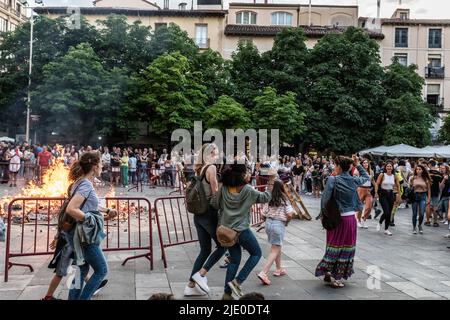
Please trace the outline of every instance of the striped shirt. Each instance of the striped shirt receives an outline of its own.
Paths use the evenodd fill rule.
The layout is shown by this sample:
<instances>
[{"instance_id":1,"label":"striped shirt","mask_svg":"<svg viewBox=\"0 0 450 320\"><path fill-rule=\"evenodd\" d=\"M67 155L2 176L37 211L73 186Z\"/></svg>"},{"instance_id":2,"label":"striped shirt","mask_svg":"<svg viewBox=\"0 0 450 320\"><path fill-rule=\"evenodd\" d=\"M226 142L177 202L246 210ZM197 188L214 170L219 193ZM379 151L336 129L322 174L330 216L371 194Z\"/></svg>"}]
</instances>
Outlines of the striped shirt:
<instances>
[{"instance_id":1,"label":"striped shirt","mask_svg":"<svg viewBox=\"0 0 450 320\"><path fill-rule=\"evenodd\" d=\"M290 213L294 212L293 207L289 204L287 203L278 207L271 207L267 204L265 206L263 215L274 220L287 221L287 218Z\"/></svg>"}]
</instances>

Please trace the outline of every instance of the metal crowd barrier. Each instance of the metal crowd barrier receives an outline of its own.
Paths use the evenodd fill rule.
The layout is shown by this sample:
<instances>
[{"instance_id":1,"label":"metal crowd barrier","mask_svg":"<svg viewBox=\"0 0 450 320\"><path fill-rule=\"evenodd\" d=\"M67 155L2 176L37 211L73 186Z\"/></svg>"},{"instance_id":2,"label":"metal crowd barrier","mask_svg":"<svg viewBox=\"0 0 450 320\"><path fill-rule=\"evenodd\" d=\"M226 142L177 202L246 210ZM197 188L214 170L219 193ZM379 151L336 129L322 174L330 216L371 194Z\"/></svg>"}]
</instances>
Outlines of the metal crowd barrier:
<instances>
[{"instance_id":1,"label":"metal crowd barrier","mask_svg":"<svg viewBox=\"0 0 450 320\"><path fill-rule=\"evenodd\" d=\"M14 266L28 267L32 273L34 268L29 264L17 263L11 259L33 256L50 255L54 253L49 247L57 231L57 217L64 198L18 198L11 201L8 207L6 247L5 260L5 282L8 282L9 269ZM126 258L122 265L131 259L144 258L149 259L151 271L153 268L152 212L151 204L147 198L118 198L112 197L105 199L108 206L118 208L119 216L110 221L105 221L106 238L103 242L103 251L136 251L141 250L145 253Z\"/></svg>"}]
</instances>

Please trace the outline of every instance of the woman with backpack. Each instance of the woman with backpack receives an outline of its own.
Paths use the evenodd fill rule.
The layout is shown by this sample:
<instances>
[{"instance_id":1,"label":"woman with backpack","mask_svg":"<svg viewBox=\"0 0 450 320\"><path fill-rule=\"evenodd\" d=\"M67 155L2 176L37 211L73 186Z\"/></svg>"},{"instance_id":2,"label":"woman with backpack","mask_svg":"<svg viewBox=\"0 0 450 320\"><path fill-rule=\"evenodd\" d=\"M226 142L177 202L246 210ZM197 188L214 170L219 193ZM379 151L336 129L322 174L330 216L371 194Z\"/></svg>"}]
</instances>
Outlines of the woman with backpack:
<instances>
[{"instance_id":1,"label":"woman with backpack","mask_svg":"<svg viewBox=\"0 0 450 320\"><path fill-rule=\"evenodd\" d=\"M401 200L401 194L397 192L397 200L394 193L394 189L401 190L398 178L395 174L394 170L393 161L387 161L385 167L385 171L378 176L377 183L378 189L375 194L375 198L379 198L383 211L383 213L377 225L377 231L380 231L383 221L385 222L385 229L384 234L391 236L392 234L388 229L391 223L391 216L395 201L400 202Z\"/></svg>"},{"instance_id":2,"label":"woman with backpack","mask_svg":"<svg viewBox=\"0 0 450 320\"><path fill-rule=\"evenodd\" d=\"M354 272L353 265L356 247L357 225L356 215L361 209L357 189L365 183L370 181L370 177L359 162L359 158L353 155L353 159L341 156L336 158L335 163L335 176L329 176L321 201L321 205L322 211L326 209L329 201L333 197L336 202L340 217L340 221L335 228L331 230L327 230L326 243L326 249L324 257L318 265L315 272L316 277L325 276L323 280L333 288L342 288L345 286L341 279L348 279ZM351 176L350 173L353 164L357 170L360 176Z\"/></svg>"},{"instance_id":3,"label":"woman with backpack","mask_svg":"<svg viewBox=\"0 0 450 320\"><path fill-rule=\"evenodd\" d=\"M228 251L230 255L226 274L223 300L233 300L232 292L239 297L243 296L242 288L242 284L256 266L262 255L260 246L253 233L250 227L250 209L256 203L268 203L271 198L271 191L273 178L276 174L275 168L271 172L271 179L268 184L268 189L263 192L256 190L249 184L251 180L251 172L245 164L237 164L236 162L225 169L222 176L222 185L216 198L219 209L219 222L220 226L217 231L218 237L222 241L227 240ZM242 248L244 248L250 255L245 264L237 276L238 271L241 260Z\"/></svg>"},{"instance_id":4,"label":"woman with backpack","mask_svg":"<svg viewBox=\"0 0 450 320\"><path fill-rule=\"evenodd\" d=\"M67 240L74 252L74 264L78 265L81 272L77 272L77 278L73 280L73 285L69 292L69 300L90 300L92 296L98 289L107 274L108 268L107 262L101 248L101 242L105 236L103 229L104 220L113 219L117 214L117 210L99 207L99 199L93 186L94 177L99 177L102 171L101 155L97 152L84 152L79 161L76 161L71 167L69 173L69 179L72 183L69 188L69 195L71 198L65 211L67 214L62 217L61 227ZM90 267L95 271L84 286L84 281L89 271ZM105 212L108 216L104 218L101 212ZM80 237L84 237L83 242Z\"/></svg>"},{"instance_id":5,"label":"woman with backpack","mask_svg":"<svg viewBox=\"0 0 450 320\"><path fill-rule=\"evenodd\" d=\"M203 145L201 152L202 159L196 161L201 163L195 167L197 179L200 179L201 184L205 193L207 204L204 204L207 208L206 212L200 213L194 213L194 223L196 228L200 246L200 252L195 261L190 275L189 282L185 288L184 293L185 296L200 296L205 295L210 292L207 282L206 274L221 258L224 254L225 250L220 244L217 239L216 231L218 223L218 212L211 204L212 199L218 190L217 170L215 164L219 154L217 145L211 143ZM189 212L189 188L186 192ZM215 249L212 253L212 239L216 245ZM191 183L195 183L194 179Z\"/></svg>"}]
</instances>

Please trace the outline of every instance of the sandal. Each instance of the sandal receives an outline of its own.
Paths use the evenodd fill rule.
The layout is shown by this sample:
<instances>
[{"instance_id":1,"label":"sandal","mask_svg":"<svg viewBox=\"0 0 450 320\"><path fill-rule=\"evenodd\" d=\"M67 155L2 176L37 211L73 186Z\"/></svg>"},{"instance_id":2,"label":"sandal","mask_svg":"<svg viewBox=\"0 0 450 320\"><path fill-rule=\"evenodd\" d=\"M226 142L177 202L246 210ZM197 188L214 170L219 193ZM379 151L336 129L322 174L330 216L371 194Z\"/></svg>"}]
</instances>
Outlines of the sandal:
<instances>
[{"instance_id":1,"label":"sandal","mask_svg":"<svg viewBox=\"0 0 450 320\"><path fill-rule=\"evenodd\" d=\"M280 270L276 270L273 274L274 276L278 277L282 276L287 275L287 271L284 269L278 269Z\"/></svg>"},{"instance_id":2,"label":"sandal","mask_svg":"<svg viewBox=\"0 0 450 320\"><path fill-rule=\"evenodd\" d=\"M344 283L340 282L341 281L334 280L334 281L330 283L330 287L336 289L342 288L345 287Z\"/></svg>"},{"instance_id":3,"label":"sandal","mask_svg":"<svg viewBox=\"0 0 450 320\"><path fill-rule=\"evenodd\" d=\"M428 221L423 224L426 226L431 226L431 223Z\"/></svg>"},{"instance_id":4,"label":"sandal","mask_svg":"<svg viewBox=\"0 0 450 320\"><path fill-rule=\"evenodd\" d=\"M439 223L435 222L433 223L433 227L439 227Z\"/></svg>"},{"instance_id":5,"label":"sandal","mask_svg":"<svg viewBox=\"0 0 450 320\"><path fill-rule=\"evenodd\" d=\"M261 280L262 284L266 285L270 285L271 283L271 282L268 277L267 274L266 274L262 271L256 276Z\"/></svg>"}]
</instances>

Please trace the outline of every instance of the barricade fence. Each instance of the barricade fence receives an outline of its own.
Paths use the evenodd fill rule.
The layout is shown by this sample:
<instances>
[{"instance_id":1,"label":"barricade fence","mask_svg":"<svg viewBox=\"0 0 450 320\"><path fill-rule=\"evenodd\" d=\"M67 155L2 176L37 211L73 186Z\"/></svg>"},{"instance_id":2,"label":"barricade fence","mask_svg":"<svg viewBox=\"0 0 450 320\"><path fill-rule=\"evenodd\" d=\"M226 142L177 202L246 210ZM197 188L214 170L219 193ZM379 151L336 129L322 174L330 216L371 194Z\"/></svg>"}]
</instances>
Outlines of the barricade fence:
<instances>
[{"instance_id":1,"label":"barricade fence","mask_svg":"<svg viewBox=\"0 0 450 320\"><path fill-rule=\"evenodd\" d=\"M31 256L51 255L54 251L49 248L57 232L57 224L59 211L65 199L61 198L18 198L11 201L8 207L4 280L8 282L9 269L14 266L28 267L33 272L33 267L29 264L16 263L16 258ZM147 198L105 198L107 206L118 209L119 215L110 221L105 221L105 228L106 238L102 243L104 251L144 251L143 254L128 257L124 260L123 265L131 259L144 258L149 259L151 271L153 267L152 211L152 206Z\"/></svg>"}]
</instances>

